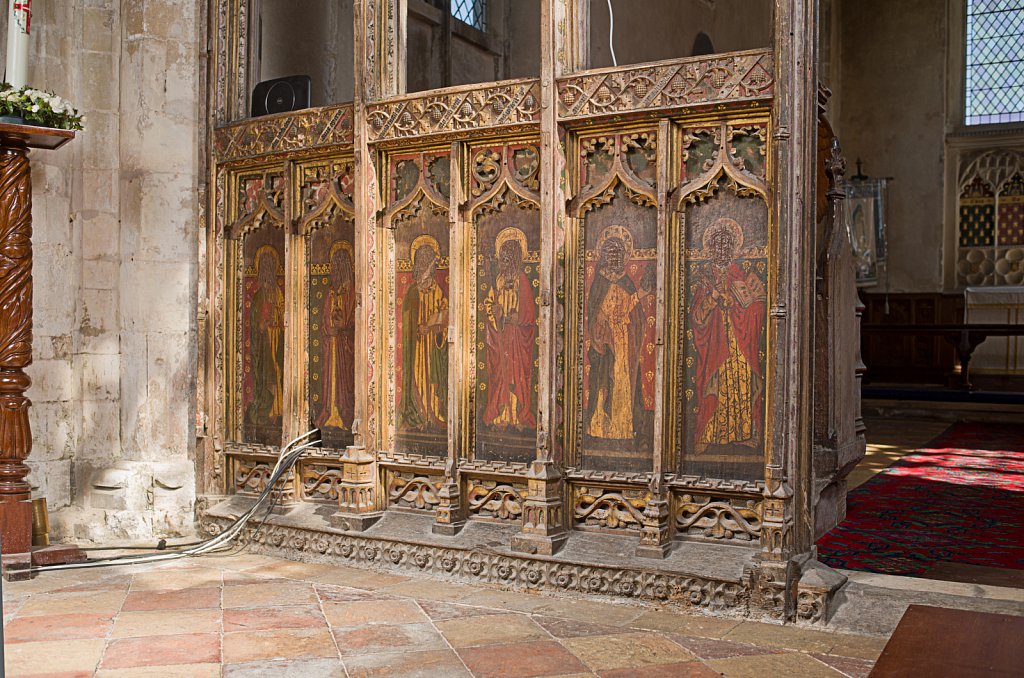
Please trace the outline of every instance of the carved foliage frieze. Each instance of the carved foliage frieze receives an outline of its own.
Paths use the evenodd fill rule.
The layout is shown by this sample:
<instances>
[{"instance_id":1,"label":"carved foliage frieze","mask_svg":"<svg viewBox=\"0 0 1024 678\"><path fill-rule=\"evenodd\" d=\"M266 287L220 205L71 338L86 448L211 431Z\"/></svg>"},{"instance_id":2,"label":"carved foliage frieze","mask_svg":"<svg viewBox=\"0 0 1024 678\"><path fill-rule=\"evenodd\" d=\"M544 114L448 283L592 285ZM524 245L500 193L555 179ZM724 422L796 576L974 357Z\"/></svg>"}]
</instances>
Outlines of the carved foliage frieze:
<instances>
[{"instance_id":1,"label":"carved foliage frieze","mask_svg":"<svg viewBox=\"0 0 1024 678\"><path fill-rule=\"evenodd\" d=\"M407 509L433 511L439 503L439 491L444 479L439 475L421 475L416 473L389 469L386 473L386 492L389 506Z\"/></svg>"},{"instance_id":2,"label":"carved foliage frieze","mask_svg":"<svg viewBox=\"0 0 1024 678\"><path fill-rule=\"evenodd\" d=\"M618 531L639 531L643 524L643 513L651 496L647 489L631 488L609 489L592 486L574 486L572 491L573 515L576 526Z\"/></svg>"},{"instance_id":3,"label":"carved foliage frieze","mask_svg":"<svg viewBox=\"0 0 1024 678\"><path fill-rule=\"evenodd\" d=\"M564 119L734 102L771 97L774 91L774 59L770 50L757 50L748 52L685 59L645 66L623 68L561 79L558 83L559 116Z\"/></svg>"},{"instance_id":4,"label":"carved foliage frieze","mask_svg":"<svg viewBox=\"0 0 1024 678\"><path fill-rule=\"evenodd\" d=\"M474 517L491 519L505 522L512 522L520 519L523 511L523 501L527 491L526 485L522 483L490 480L470 479L468 483L467 499L470 515Z\"/></svg>"},{"instance_id":5,"label":"carved foliage frieze","mask_svg":"<svg viewBox=\"0 0 1024 678\"><path fill-rule=\"evenodd\" d=\"M353 109L351 103L336 106L308 109L290 113L251 119L220 127L214 131L213 144L214 158L217 163L227 163L263 155L292 151L317 149L353 144Z\"/></svg>"},{"instance_id":6,"label":"carved foliage frieze","mask_svg":"<svg viewBox=\"0 0 1024 678\"><path fill-rule=\"evenodd\" d=\"M278 525L270 523L259 530L245 528L240 540L265 553L307 554L311 556L336 558L350 565L396 572L424 572L455 582L497 585L537 591L567 592L613 596L678 604L686 607L744 614L748 609L749 595L743 583L625 568L537 560L489 552L452 549L420 544L413 544L347 535L329 534ZM202 525L206 534L217 534L227 525L227 520L207 517Z\"/></svg>"},{"instance_id":7,"label":"carved foliage frieze","mask_svg":"<svg viewBox=\"0 0 1024 678\"><path fill-rule=\"evenodd\" d=\"M517 81L482 87L465 88L420 96L412 96L369 106L367 112L371 142L471 131L493 128L529 126L540 124L540 86L538 81Z\"/></svg>"},{"instance_id":8,"label":"carved foliage frieze","mask_svg":"<svg viewBox=\"0 0 1024 678\"><path fill-rule=\"evenodd\" d=\"M302 492L302 498L306 500L337 503L342 495L343 470L341 465L313 464L302 464L300 473Z\"/></svg>"},{"instance_id":9,"label":"carved foliage frieze","mask_svg":"<svg viewBox=\"0 0 1024 678\"><path fill-rule=\"evenodd\" d=\"M674 517L677 531L683 535L719 540L754 541L760 539L761 519L761 498L747 498L721 497L705 494L683 493L675 497Z\"/></svg>"},{"instance_id":10,"label":"carved foliage frieze","mask_svg":"<svg viewBox=\"0 0 1024 678\"><path fill-rule=\"evenodd\" d=\"M275 457L238 456L230 455L232 489L236 494L259 495L266 489L273 472L276 461ZM294 484L290 482L291 474L288 474L283 481L279 482L277 488L273 494L278 502L289 502L295 499Z\"/></svg>"}]
</instances>

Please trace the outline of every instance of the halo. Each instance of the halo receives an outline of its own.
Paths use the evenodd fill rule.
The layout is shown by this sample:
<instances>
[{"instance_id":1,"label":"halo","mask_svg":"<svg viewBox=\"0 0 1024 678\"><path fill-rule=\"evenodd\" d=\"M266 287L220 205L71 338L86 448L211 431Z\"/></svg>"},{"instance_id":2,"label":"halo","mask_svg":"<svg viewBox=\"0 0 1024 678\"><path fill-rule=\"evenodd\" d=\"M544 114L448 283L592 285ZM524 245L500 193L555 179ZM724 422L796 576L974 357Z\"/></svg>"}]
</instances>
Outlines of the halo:
<instances>
[{"instance_id":1,"label":"halo","mask_svg":"<svg viewBox=\"0 0 1024 678\"><path fill-rule=\"evenodd\" d=\"M705 251L709 250L712 235L723 230L728 230L733 233L735 240L734 252L738 253L742 251L744 242L743 232L739 224L733 219L727 217L723 217L718 219L710 226L705 231L702 238L702 244Z\"/></svg>"},{"instance_id":2,"label":"halo","mask_svg":"<svg viewBox=\"0 0 1024 678\"><path fill-rule=\"evenodd\" d=\"M604 243L611 238L617 238L623 241L625 248L625 258L627 261L633 258L634 246L632 233L626 227L619 225L612 225L605 228L601 233L597 241L595 251L599 253Z\"/></svg>"},{"instance_id":3,"label":"halo","mask_svg":"<svg viewBox=\"0 0 1024 678\"><path fill-rule=\"evenodd\" d=\"M268 252L273 257L274 263L275 275L282 275L283 271L281 267L279 254L275 248L271 245L263 245L256 250L253 259L253 265L255 273L258 277L260 269L260 262L264 254Z\"/></svg>"},{"instance_id":4,"label":"halo","mask_svg":"<svg viewBox=\"0 0 1024 678\"><path fill-rule=\"evenodd\" d=\"M416 251L424 246L428 246L433 250L438 261L440 263L441 258L439 245L436 239L429 235L424 234L417 237L413 240L410 246L410 261L414 260Z\"/></svg>"},{"instance_id":5,"label":"halo","mask_svg":"<svg viewBox=\"0 0 1024 678\"><path fill-rule=\"evenodd\" d=\"M353 246L350 242L343 240L339 240L332 244L328 256L328 262L332 261L334 255L338 250L342 249L348 252L350 259L353 263L355 259Z\"/></svg>"},{"instance_id":6,"label":"halo","mask_svg":"<svg viewBox=\"0 0 1024 678\"><path fill-rule=\"evenodd\" d=\"M495 255L499 254L502 247L507 241L514 240L520 244L521 250L521 255L525 257L528 250L526 237L524 232L520 229L516 227L506 227L498 233L495 242Z\"/></svg>"}]
</instances>

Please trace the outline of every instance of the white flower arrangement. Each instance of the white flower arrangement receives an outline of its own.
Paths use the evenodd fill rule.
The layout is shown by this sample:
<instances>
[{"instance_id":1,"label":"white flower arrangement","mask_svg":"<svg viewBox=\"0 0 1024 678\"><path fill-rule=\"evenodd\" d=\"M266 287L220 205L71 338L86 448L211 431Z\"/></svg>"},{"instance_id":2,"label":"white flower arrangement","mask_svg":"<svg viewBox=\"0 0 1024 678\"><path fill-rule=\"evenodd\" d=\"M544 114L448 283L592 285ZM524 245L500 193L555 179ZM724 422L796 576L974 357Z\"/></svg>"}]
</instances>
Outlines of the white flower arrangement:
<instances>
[{"instance_id":1,"label":"white flower arrangement","mask_svg":"<svg viewBox=\"0 0 1024 678\"><path fill-rule=\"evenodd\" d=\"M80 130L84 128L85 118L67 101L53 93L25 87L15 89L8 83L0 83L0 116L8 116L21 117L29 124L61 129Z\"/></svg>"}]
</instances>

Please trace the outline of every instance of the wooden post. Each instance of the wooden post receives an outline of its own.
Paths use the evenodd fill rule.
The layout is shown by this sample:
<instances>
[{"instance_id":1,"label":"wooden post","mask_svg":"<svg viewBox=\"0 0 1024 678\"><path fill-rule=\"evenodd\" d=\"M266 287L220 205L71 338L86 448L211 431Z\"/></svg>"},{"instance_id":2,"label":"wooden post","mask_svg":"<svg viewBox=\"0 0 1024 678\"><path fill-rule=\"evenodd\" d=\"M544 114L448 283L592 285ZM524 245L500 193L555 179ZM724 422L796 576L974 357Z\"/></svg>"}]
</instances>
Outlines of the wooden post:
<instances>
[{"instance_id":1,"label":"wooden post","mask_svg":"<svg viewBox=\"0 0 1024 678\"><path fill-rule=\"evenodd\" d=\"M566 489L561 460L556 458L554 451L556 393L555 380L558 368L555 343L554 290L558 287L555 254L564 242L565 198L562 188L562 177L565 165L564 151L561 146L557 116L557 77L575 69L576 51L570 47L576 43L574 37L583 27L566 24L566 19L576 5L575 0L541 0L541 237L542 241L540 269L541 273L539 321L541 338L539 379L537 455L529 470L527 480L528 487L523 509L523 526L521 532L513 537L511 548L516 551L549 555L557 552L568 538L569 530L565 493Z\"/></svg>"},{"instance_id":2,"label":"wooden post","mask_svg":"<svg viewBox=\"0 0 1024 678\"><path fill-rule=\"evenodd\" d=\"M73 131L55 130L22 125L0 124L0 534L3 546L3 572L8 579L19 578L17 570L27 568L31 560L31 488L26 478L30 471L26 463L31 451L32 441L28 411L31 403L25 394L32 381L24 371L32 362L32 198L31 174L28 156L30 148L55 149L75 136Z\"/></svg>"}]
</instances>

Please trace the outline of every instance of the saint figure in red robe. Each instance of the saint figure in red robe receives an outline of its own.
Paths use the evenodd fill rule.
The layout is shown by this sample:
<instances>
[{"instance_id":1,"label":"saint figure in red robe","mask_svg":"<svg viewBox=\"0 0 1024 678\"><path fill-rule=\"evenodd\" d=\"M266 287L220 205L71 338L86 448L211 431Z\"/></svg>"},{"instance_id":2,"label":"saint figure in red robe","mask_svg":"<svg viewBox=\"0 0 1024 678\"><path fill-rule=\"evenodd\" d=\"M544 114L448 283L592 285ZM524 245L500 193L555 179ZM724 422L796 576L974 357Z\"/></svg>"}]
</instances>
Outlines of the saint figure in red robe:
<instances>
[{"instance_id":1,"label":"saint figure in red robe","mask_svg":"<svg viewBox=\"0 0 1024 678\"><path fill-rule=\"evenodd\" d=\"M764 388L763 362L759 356L766 315L766 292L764 283L753 270L745 270L738 260L743 244L742 230L734 220L722 217L708 228L703 239L705 265L695 279L691 313L693 341L697 356L695 377L697 405L695 436L695 451L704 452L709 446L738 445L757 447L763 430Z\"/></svg>"},{"instance_id":2,"label":"saint figure in red robe","mask_svg":"<svg viewBox=\"0 0 1024 678\"><path fill-rule=\"evenodd\" d=\"M497 428L518 430L536 428L536 423L532 405L534 374L533 367L537 333L537 310L534 289L524 269L525 236L519 229L509 228L499 234L496 244L497 250L496 270L484 303L486 329L485 334L487 385L487 398L482 419L486 425Z\"/></svg>"}]
</instances>

